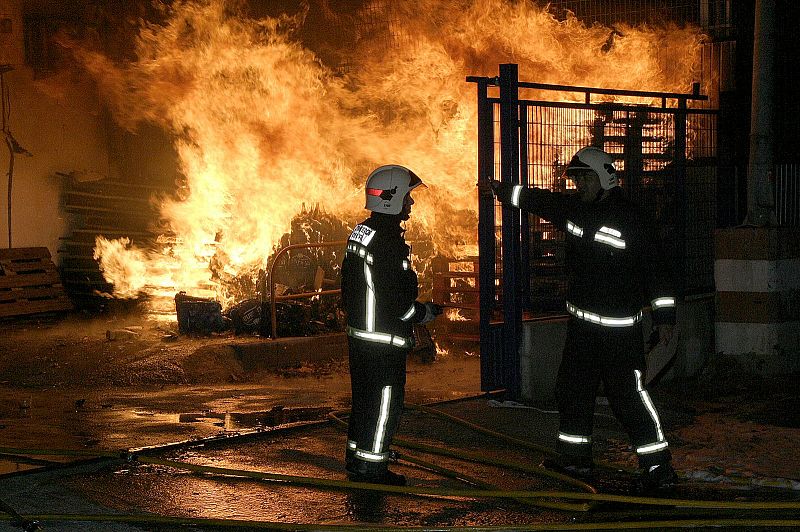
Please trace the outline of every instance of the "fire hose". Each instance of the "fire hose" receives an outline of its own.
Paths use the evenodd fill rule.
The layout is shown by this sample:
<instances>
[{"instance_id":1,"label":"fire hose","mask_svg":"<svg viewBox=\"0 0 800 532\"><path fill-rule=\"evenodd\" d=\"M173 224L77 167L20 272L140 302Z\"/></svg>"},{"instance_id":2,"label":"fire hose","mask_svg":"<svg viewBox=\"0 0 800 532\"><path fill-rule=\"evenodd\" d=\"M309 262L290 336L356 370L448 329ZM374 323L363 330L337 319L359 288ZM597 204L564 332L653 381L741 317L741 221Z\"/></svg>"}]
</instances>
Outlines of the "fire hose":
<instances>
[{"instance_id":1,"label":"fire hose","mask_svg":"<svg viewBox=\"0 0 800 532\"><path fill-rule=\"evenodd\" d=\"M306 486L352 489L414 495L427 495L448 497L532 499L547 498L561 498L570 500L627 503L639 505L703 509L760 510L800 510L800 502L764 502L720 501L664 498L596 493L584 493L557 491L448 489L425 487L401 486L392 486L380 484L358 483L349 481L247 470L206 466L124 452L116 455L116 458L147 464L167 466L194 472L241 477ZM61 453L57 450L22 450L27 454L36 454L57 455ZM3 448L3 452L21 450ZM107 453L108 458L115 453Z\"/></svg>"},{"instance_id":2,"label":"fire hose","mask_svg":"<svg viewBox=\"0 0 800 532\"><path fill-rule=\"evenodd\" d=\"M418 449L426 453L443 455L551 477L584 489L587 493L556 491L499 490L487 483L410 456L400 456L403 460L446 476L462 480L480 489L450 489L369 484L338 480L197 465L138 454L128 450L120 452L106 451L55 450L0 448L0 452L7 455L99 457L120 459L145 464L161 465L199 473L240 477L297 485L332 489L361 490L423 496L482 498L509 498L525 504L569 511L587 511L600 502L701 509L744 510L800 510L800 502L756 502L658 498L597 493L595 488L576 479L537 467L485 456L481 454L458 452L395 438L396 446ZM397 527L377 528L373 526L366 528L355 525L321 526L317 524L293 524L257 521L206 519L193 519L158 516L107 515L21 515L0 500L0 510L9 515L0 516L0 520L10 520L28 529L42 521L109 521L154 524L186 524L198 526L239 527L280 530L318 530L322 528L334 530L397 530ZM800 526L800 520L792 519L685 519L681 520L570 524L549 524L479 527L436 527L435 530L593 530L636 528L668 528L714 526L748 526L781 527ZM542 452L553 454L552 450L496 432L424 405L405 405L410 408L436 415L506 441ZM347 424L339 417L342 413L332 413L329 417L340 424ZM404 527L403 530L434 530L426 528ZM580 503L552 501L559 499Z\"/></svg>"},{"instance_id":3,"label":"fire hose","mask_svg":"<svg viewBox=\"0 0 800 532\"><path fill-rule=\"evenodd\" d=\"M290 523L228 519L188 518L148 515L130 515L108 514L103 515L47 514L27 516L39 522L112 522L136 525L205 526L219 528L298 531L320 531L397 532L398 530L424 532L452 532L529 531L619 530L632 530L650 529L661 530L673 528L692 529L710 527L763 527L771 529L781 527L798 527L800 520L782 519L691 519L671 520L552 524L548 523L528 525L459 527L399 527L368 525L324 525L304 523ZM0 516L0 521L10 521L8 517Z\"/></svg>"}]
</instances>

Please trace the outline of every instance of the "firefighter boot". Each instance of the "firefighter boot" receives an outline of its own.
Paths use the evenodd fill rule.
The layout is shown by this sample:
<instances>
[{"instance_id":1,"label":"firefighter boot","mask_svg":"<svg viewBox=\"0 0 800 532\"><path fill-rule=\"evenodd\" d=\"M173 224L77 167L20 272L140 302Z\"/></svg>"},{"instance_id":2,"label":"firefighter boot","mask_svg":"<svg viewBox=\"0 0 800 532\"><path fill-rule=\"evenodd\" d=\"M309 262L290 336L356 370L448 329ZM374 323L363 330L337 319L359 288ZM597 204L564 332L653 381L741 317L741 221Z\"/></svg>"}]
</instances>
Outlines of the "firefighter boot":
<instances>
[{"instance_id":1,"label":"firefighter boot","mask_svg":"<svg viewBox=\"0 0 800 532\"><path fill-rule=\"evenodd\" d=\"M656 491L662 491L671 489L678 479L677 475L669 462L665 462L660 464L654 465L641 469L635 487L641 493L650 493Z\"/></svg>"},{"instance_id":2,"label":"firefighter boot","mask_svg":"<svg viewBox=\"0 0 800 532\"><path fill-rule=\"evenodd\" d=\"M388 464L384 462L377 463L354 459L347 468L348 479L353 482L359 482L381 484L396 486L406 486L406 477L388 470Z\"/></svg>"},{"instance_id":3,"label":"firefighter boot","mask_svg":"<svg viewBox=\"0 0 800 532\"><path fill-rule=\"evenodd\" d=\"M575 478L584 481L588 481L592 479L593 475L593 463L591 458L583 457L577 457L561 455L555 458L550 458L543 460L540 466L545 469Z\"/></svg>"}]
</instances>

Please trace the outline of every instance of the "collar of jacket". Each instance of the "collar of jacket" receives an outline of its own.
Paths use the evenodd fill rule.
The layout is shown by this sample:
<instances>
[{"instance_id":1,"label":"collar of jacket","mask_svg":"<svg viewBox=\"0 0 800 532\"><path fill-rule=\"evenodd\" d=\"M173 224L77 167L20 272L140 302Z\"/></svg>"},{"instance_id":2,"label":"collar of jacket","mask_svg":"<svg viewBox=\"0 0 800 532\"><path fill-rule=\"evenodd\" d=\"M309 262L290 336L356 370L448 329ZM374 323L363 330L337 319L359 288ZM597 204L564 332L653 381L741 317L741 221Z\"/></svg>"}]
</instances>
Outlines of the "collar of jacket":
<instances>
[{"instance_id":1,"label":"collar of jacket","mask_svg":"<svg viewBox=\"0 0 800 532\"><path fill-rule=\"evenodd\" d=\"M382 213L373 212L369 219L369 225L375 229L384 232L384 234L402 236L405 231L402 227L399 215L390 215Z\"/></svg>"},{"instance_id":2,"label":"collar of jacket","mask_svg":"<svg viewBox=\"0 0 800 532\"><path fill-rule=\"evenodd\" d=\"M608 190L608 194L603 197L603 192L606 192L601 188L592 204L597 205L601 205L623 201L627 198L625 191L618 186Z\"/></svg>"}]
</instances>

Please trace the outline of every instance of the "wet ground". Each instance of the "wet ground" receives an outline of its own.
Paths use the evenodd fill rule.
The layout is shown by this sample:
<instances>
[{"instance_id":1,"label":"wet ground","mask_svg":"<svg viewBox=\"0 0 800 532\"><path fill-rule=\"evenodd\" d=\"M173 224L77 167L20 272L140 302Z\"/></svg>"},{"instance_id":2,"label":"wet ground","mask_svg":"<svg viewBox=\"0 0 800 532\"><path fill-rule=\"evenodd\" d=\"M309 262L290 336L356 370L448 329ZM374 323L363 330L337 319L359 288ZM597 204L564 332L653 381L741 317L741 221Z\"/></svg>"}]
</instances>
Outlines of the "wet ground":
<instances>
[{"instance_id":1,"label":"wet ground","mask_svg":"<svg viewBox=\"0 0 800 532\"><path fill-rule=\"evenodd\" d=\"M748 528L743 519L759 519L757 529L769 530L792 523L800 505L788 511L696 509L605 502L588 512L540 507L509 499L381 493L327 486L302 486L283 480L243 478L243 473L190 471L168 461L235 470L342 481L344 430L327 416L349 407L349 381L343 360L246 372L231 359L225 345L240 338L174 339L167 328L138 323L137 336L109 342L104 332L128 323L62 321L6 323L0 343L0 446L19 450L0 460L0 500L22 515L117 515L116 521L42 520L44 530L183 530L177 522L157 522L156 516L191 519L192 530L220 530L237 521L245 530L264 526L319 530L360 523L367 531L392 526L436 528L499 526L517 530L543 525L568 527L594 523L691 519L694 527L724 518L729 529ZM744 374L734 366L720 364L696 382L663 385L652 391L673 449L675 466L685 479L669 497L725 501L775 501L800 504L800 430L797 423L798 391L794 375L770 380ZM412 488L583 491L532 470L548 453L479 432L431 413L409 410L404 416L396 446L401 458L392 468L408 476ZM553 447L557 416L550 408L498 408L501 397L479 395L479 358L454 350L430 364L410 361L407 403L439 403L439 410L546 449ZM600 399L596 421L596 452L613 467L601 471L594 482L603 493L630 494L632 458L624 433ZM69 449L92 453L140 448L141 460L107 459L86 463L84 458L31 454L40 449ZM526 470L459 459L472 454L523 465ZM413 449L415 443L443 449L450 455L432 454L437 449ZM435 466L457 471L459 479L447 478ZM0 522L0 530L20 530L9 522ZM54 467L51 462L68 462L66 467Z\"/></svg>"}]
</instances>

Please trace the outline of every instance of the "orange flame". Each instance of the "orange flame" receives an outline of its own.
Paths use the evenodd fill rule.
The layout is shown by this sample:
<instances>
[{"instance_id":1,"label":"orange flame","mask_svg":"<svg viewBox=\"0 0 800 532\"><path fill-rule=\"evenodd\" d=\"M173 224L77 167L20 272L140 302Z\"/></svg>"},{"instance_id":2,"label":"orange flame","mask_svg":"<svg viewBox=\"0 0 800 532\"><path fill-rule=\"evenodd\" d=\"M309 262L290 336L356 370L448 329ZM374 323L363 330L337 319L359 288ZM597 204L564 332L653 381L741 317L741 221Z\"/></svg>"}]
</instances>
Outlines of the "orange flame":
<instances>
[{"instance_id":1,"label":"orange flame","mask_svg":"<svg viewBox=\"0 0 800 532\"><path fill-rule=\"evenodd\" d=\"M230 276L249 274L262 266L303 205L317 204L348 222L363 216L363 180L373 166L389 163L406 164L422 177L429 189L418 195L412 220L418 230L434 241L434 251L453 257L476 253L476 111L474 86L465 82L466 75L495 75L498 63L518 62L522 79L548 83L686 92L695 77L701 36L697 28L616 27L617 33L599 25L587 27L572 16L561 22L533 3L484 0L372 2L369 8L403 24L392 26L391 47L378 37L361 39L350 56L348 73L336 74L289 34L302 20L288 17L253 20L239 14L224 0L174 1L164 25L143 25L136 44L137 60L120 65L97 53L76 49L76 54L96 79L119 124L133 130L141 122L155 123L171 133L190 192L187 198L162 200L160 211L174 237L155 250L138 250L123 242L99 241L95 253L119 297L140 291L169 294L206 288L227 304L231 296L210 265Z\"/></svg>"},{"instance_id":2,"label":"orange flame","mask_svg":"<svg viewBox=\"0 0 800 532\"><path fill-rule=\"evenodd\" d=\"M468 318L467 318L461 314L461 308L447 308L445 314L446 319L450 321L468 321Z\"/></svg>"}]
</instances>

